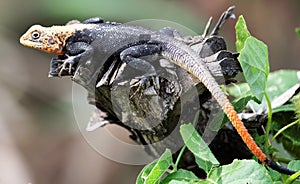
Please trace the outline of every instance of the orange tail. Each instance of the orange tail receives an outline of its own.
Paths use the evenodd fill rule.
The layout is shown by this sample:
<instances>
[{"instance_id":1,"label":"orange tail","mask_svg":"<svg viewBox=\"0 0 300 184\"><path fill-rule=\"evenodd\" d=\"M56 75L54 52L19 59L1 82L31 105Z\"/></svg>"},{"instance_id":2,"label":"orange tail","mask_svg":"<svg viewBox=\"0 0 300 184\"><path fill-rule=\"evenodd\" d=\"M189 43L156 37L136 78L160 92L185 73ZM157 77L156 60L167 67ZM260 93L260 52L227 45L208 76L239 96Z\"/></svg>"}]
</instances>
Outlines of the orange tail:
<instances>
[{"instance_id":1,"label":"orange tail","mask_svg":"<svg viewBox=\"0 0 300 184\"><path fill-rule=\"evenodd\" d=\"M232 124L235 128L247 146L258 159L263 163L265 163L267 158L266 156L258 146L255 142L252 137L248 132L248 131L238 116L233 106L229 101L225 106L224 109L224 111L228 117Z\"/></svg>"}]
</instances>

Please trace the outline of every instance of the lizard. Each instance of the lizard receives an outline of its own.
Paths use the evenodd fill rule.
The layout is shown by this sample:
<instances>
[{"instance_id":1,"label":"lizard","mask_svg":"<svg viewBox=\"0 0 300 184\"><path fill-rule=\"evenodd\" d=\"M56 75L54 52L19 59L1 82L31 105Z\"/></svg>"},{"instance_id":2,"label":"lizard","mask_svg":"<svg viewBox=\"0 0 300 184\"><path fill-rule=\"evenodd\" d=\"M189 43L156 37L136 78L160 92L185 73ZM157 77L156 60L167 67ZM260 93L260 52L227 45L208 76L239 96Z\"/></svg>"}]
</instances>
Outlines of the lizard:
<instances>
[{"instance_id":1,"label":"lizard","mask_svg":"<svg viewBox=\"0 0 300 184\"><path fill-rule=\"evenodd\" d=\"M152 66L140 57L144 56L158 54L182 68L199 80L209 91L221 107L244 142L253 154L257 157L259 161L273 169L282 173L291 175L296 172L282 167L277 164L266 156L266 155L255 142L239 117L233 106L208 69L203 60L184 40L174 38L174 37L159 31L155 31L141 26L132 25L110 22L105 22L100 18L91 18L81 23L74 21L66 25L60 26L44 27L40 25L34 25L27 30L20 38L20 43L26 46L56 55L61 56L67 56L60 67L60 75L66 68L70 72L73 65L82 60L86 61L96 53L100 56L103 55L107 57L113 54L118 54L121 60L127 64L138 69L151 73L155 72ZM225 14L227 17L231 15L234 8L230 7Z\"/></svg>"}]
</instances>

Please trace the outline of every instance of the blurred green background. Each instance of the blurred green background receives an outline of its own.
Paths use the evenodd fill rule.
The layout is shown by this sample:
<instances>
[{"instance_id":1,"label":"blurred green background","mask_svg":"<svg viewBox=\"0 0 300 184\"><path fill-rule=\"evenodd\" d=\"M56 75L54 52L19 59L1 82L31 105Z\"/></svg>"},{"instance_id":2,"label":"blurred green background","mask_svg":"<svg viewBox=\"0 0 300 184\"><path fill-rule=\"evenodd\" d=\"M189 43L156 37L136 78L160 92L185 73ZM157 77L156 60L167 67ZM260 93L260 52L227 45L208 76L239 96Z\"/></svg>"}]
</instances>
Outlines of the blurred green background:
<instances>
[{"instance_id":1,"label":"blurred green background","mask_svg":"<svg viewBox=\"0 0 300 184\"><path fill-rule=\"evenodd\" d=\"M188 0L94 0L77 1L41 0L2 0L0 8L0 96L1 100L0 111L0 183L41 183L46 184L55 183L59 184L68 183L134 183L137 173L143 167L119 164L109 160L96 153L83 139L76 125L72 110L72 83L69 78L55 79L47 77L51 55L21 46L18 38L32 25L37 23L47 26L55 24L64 24L68 21L74 19L83 20L90 17L99 16L111 21L125 22L143 19L160 19L174 21L187 27L198 33L202 33L203 27L210 16L214 17L214 23L221 13L232 5L236 5L235 15L243 14L252 34L265 42L269 48L271 70L283 69L300 69L299 59L300 42L295 33L295 27L300 26L300 2L296 0L280 1L262 0L242 1L234 0L230 1ZM230 20L223 28L221 32L229 46L229 50L235 51L234 43L235 39L234 27L235 21Z\"/></svg>"}]
</instances>

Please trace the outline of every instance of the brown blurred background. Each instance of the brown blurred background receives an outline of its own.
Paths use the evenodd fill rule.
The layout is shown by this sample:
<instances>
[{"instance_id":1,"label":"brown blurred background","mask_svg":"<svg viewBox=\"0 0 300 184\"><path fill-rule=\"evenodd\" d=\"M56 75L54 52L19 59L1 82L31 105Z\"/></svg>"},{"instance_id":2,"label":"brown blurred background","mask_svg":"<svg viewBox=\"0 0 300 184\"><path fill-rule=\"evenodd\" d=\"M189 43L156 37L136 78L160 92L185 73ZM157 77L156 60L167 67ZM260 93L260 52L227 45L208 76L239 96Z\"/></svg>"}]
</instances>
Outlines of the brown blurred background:
<instances>
[{"instance_id":1,"label":"brown blurred background","mask_svg":"<svg viewBox=\"0 0 300 184\"><path fill-rule=\"evenodd\" d=\"M100 155L92 149L82 137L75 122L72 110L72 81L68 78L48 78L50 55L24 47L19 44L19 37L33 24L39 23L43 25L64 24L68 21L74 19L84 20L89 17L100 16L110 21L126 22L141 19L161 19L173 21L183 25L200 34L206 21L212 16L217 19L221 13L231 5L236 5L235 15L243 14L246 20L251 33L266 43L269 47L271 70L286 69L300 69L299 59L300 42L295 33L295 27L300 26L300 2L296 0L282 1L261 0L243 1L175 0L155 0L151 1L141 0L91 0L81 1L63 0L28 0L24 1L18 0L2 0L0 4L0 96L1 100L0 111L0 183L10 184L27 183L59 184L78 183L120 183L129 184L134 182L137 175L142 166L133 166L121 164L111 161ZM235 21L230 20L223 28L221 32L228 44L230 50L234 51L234 44L235 38L234 27Z\"/></svg>"}]
</instances>

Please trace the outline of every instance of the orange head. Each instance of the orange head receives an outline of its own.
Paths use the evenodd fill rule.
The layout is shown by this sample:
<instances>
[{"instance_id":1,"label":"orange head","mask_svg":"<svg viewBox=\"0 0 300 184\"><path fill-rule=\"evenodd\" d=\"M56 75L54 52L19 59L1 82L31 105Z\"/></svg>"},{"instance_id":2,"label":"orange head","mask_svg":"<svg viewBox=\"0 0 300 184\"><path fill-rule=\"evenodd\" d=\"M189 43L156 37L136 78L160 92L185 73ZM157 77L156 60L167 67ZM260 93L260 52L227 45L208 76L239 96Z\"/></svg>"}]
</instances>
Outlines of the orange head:
<instances>
[{"instance_id":1,"label":"orange head","mask_svg":"<svg viewBox=\"0 0 300 184\"><path fill-rule=\"evenodd\" d=\"M69 30L69 31L60 29L58 28L62 26L45 27L38 25L33 25L20 39L20 43L26 46L40 50L44 51L45 52L52 53L58 55L63 55L64 53L63 49L64 49L66 43L66 39L72 35L73 35L74 30Z\"/></svg>"}]
</instances>

